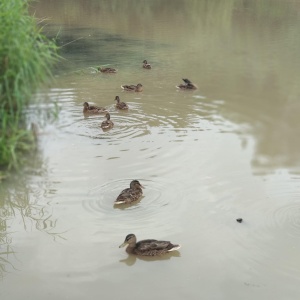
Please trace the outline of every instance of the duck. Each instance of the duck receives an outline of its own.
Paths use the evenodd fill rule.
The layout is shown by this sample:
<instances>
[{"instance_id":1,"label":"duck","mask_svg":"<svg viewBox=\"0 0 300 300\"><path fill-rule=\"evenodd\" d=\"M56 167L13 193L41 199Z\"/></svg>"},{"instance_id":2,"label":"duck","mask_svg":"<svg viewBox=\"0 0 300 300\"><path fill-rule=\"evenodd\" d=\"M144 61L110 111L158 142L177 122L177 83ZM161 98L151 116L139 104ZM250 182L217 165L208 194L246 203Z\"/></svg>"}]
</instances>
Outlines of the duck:
<instances>
[{"instance_id":1,"label":"duck","mask_svg":"<svg viewBox=\"0 0 300 300\"><path fill-rule=\"evenodd\" d=\"M151 69L151 65L146 61L148 60L144 60L143 63L143 68L147 69Z\"/></svg>"},{"instance_id":2,"label":"duck","mask_svg":"<svg viewBox=\"0 0 300 300\"><path fill-rule=\"evenodd\" d=\"M124 204L129 204L136 201L140 199L143 194L142 188L144 188L140 183L138 180L132 180L130 183L130 187L123 190L116 199L114 203L115 205Z\"/></svg>"},{"instance_id":3,"label":"duck","mask_svg":"<svg viewBox=\"0 0 300 300\"><path fill-rule=\"evenodd\" d=\"M160 241L153 239L142 240L138 242L137 241L135 234L132 234L132 233L127 235L124 241L119 247L119 248L123 247L127 245L126 251L128 254L132 254L144 256L160 256L169 252L178 250L181 246L178 244L173 244L169 241Z\"/></svg>"},{"instance_id":4,"label":"duck","mask_svg":"<svg viewBox=\"0 0 300 300\"><path fill-rule=\"evenodd\" d=\"M185 83L186 84L181 84L177 86L177 88L185 90L190 90L197 89L197 87L188 79L182 79Z\"/></svg>"},{"instance_id":5,"label":"duck","mask_svg":"<svg viewBox=\"0 0 300 300\"><path fill-rule=\"evenodd\" d=\"M127 91L142 92L143 90L143 88L142 84L138 83L137 85L122 85L121 88Z\"/></svg>"},{"instance_id":6,"label":"duck","mask_svg":"<svg viewBox=\"0 0 300 300\"><path fill-rule=\"evenodd\" d=\"M120 102L120 100L119 96L116 96L115 99L116 102L117 100L116 107L117 108L121 110L125 110L129 108L127 104L124 102Z\"/></svg>"},{"instance_id":7,"label":"duck","mask_svg":"<svg viewBox=\"0 0 300 300\"><path fill-rule=\"evenodd\" d=\"M107 112L105 116L106 116L106 120L101 123L101 127L103 130L107 129L111 129L114 125L114 124L110 119L110 114Z\"/></svg>"},{"instance_id":8,"label":"duck","mask_svg":"<svg viewBox=\"0 0 300 300\"><path fill-rule=\"evenodd\" d=\"M117 73L117 69L109 67L103 68L99 67L96 69L102 73Z\"/></svg>"},{"instance_id":9,"label":"duck","mask_svg":"<svg viewBox=\"0 0 300 300\"><path fill-rule=\"evenodd\" d=\"M105 108L91 105L90 106L88 102L84 102L83 107L83 113L86 114L94 114L103 113L107 112Z\"/></svg>"}]
</instances>

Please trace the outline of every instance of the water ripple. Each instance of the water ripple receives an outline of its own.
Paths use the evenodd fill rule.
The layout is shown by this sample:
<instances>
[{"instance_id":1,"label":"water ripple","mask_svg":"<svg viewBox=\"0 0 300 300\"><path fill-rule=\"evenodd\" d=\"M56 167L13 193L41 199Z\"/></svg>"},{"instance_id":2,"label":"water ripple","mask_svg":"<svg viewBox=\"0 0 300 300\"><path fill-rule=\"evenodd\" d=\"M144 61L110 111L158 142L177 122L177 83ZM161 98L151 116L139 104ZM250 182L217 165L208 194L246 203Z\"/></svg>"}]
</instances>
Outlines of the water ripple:
<instances>
[{"instance_id":1,"label":"water ripple","mask_svg":"<svg viewBox=\"0 0 300 300\"><path fill-rule=\"evenodd\" d=\"M169 230L173 227L177 215L180 211L179 206L182 206L180 190L170 186L169 184L153 180L139 179L138 179L145 188L143 191L143 196L141 200L130 205L114 206L114 201L122 190L128 187L131 179L123 179L112 181L96 187L90 190L89 194L82 204L84 209L95 216L100 218L99 221L105 225L101 229L108 228L111 230L122 230L122 232L132 232L136 230L151 228L151 233L158 233L162 229Z\"/></svg>"},{"instance_id":2,"label":"water ripple","mask_svg":"<svg viewBox=\"0 0 300 300\"><path fill-rule=\"evenodd\" d=\"M274 220L277 226L281 228L283 230L290 236L295 238L299 238L300 236L300 202L296 203L288 204L275 210L274 213Z\"/></svg>"}]
</instances>

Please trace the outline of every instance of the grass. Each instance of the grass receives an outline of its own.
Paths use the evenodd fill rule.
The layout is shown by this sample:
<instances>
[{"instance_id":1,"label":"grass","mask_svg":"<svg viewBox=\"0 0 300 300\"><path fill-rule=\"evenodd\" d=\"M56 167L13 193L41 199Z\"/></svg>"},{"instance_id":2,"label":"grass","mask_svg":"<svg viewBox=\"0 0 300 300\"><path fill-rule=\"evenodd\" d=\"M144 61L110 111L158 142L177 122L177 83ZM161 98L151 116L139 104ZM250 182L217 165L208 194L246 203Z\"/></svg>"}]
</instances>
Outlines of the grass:
<instances>
[{"instance_id":1,"label":"grass","mask_svg":"<svg viewBox=\"0 0 300 300\"><path fill-rule=\"evenodd\" d=\"M18 168L23 163L25 154L33 149L35 141L34 135L26 121L24 110L30 102L33 94L39 85L51 76L51 68L53 64L57 59L57 47L53 41L49 41L42 33L42 29L35 18L28 13L28 2L23 0L11 0L9 1L0 1L0 22L1 26L0 33L0 169L5 171ZM4 176L0 174L0 179Z\"/></svg>"}]
</instances>

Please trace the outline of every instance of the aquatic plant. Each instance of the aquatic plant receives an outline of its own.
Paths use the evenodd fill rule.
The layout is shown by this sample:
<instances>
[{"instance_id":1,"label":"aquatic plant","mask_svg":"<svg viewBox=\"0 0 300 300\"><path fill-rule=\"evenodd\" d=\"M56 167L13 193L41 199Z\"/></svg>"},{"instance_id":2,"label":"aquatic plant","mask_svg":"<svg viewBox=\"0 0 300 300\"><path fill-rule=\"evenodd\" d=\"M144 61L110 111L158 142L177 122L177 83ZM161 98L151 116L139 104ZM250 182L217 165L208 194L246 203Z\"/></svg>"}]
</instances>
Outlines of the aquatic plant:
<instances>
[{"instance_id":1,"label":"aquatic plant","mask_svg":"<svg viewBox=\"0 0 300 300\"><path fill-rule=\"evenodd\" d=\"M42 29L35 18L28 13L28 2L23 0L11 0L9 1L0 1L0 22L1 26L0 37L0 168L5 170L14 169L21 165L24 160L24 154L30 152L35 146L35 141L34 134L26 120L25 111L26 106L32 101L32 95L39 85L51 76L51 67L58 57L57 52L57 48L54 42L47 39L42 33Z\"/></svg>"}]
</instances>

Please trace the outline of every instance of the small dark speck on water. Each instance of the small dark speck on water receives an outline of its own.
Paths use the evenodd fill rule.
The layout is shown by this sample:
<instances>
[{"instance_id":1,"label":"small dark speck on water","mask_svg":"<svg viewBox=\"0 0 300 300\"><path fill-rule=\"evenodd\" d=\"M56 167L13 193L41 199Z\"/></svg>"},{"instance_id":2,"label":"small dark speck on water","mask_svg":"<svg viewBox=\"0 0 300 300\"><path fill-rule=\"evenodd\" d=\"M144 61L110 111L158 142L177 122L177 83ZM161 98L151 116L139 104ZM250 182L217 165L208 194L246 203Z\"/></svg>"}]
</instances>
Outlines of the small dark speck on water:
<instances>
[{"instance_id":1,"label":"small dark speck on water","mask_svg":"<svg viewBox=\"0 0 300 300\"><path fill-rule=\"evenodd\" d=\"M241 218L239 218L235 220L238 222L241 223L243 222L243 219Z\"/></svg>"}]
</instances>

